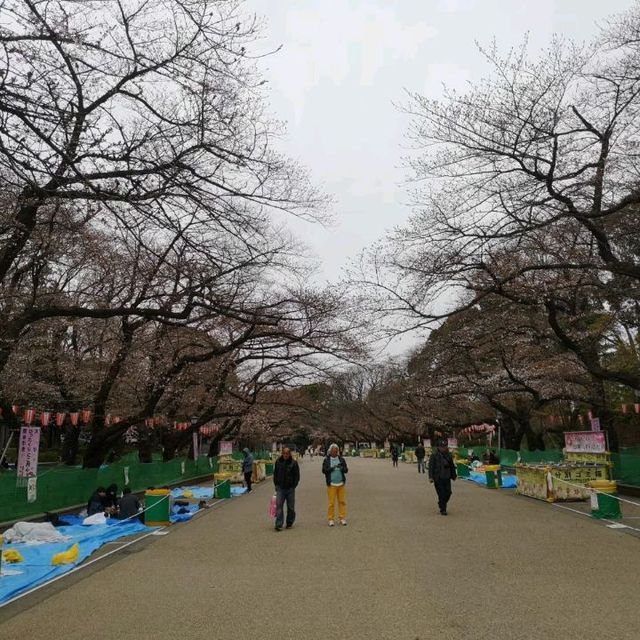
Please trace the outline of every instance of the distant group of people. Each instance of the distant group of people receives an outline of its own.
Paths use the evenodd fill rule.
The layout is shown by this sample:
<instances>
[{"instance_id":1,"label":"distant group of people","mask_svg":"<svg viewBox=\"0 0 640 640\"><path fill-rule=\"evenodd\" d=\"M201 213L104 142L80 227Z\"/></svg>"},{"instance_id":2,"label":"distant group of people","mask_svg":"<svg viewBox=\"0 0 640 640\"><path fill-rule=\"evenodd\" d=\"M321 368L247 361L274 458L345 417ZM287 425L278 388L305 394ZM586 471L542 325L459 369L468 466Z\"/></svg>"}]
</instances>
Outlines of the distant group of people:
<instances>
[{"instance_id":1,"label":"distant group of people","mask_svg":"<svg viewBox=\"0 0 640 640\"><path fill-rule=\"evenodd\" d=\"M90 516L100 513L104 513L111 516L115 516L123 520L132 518L139 514L142 507L140 501L136 495L132 493L131 488L125 485L121 497L118 497L118 488L116 484L112 484L105 488L101 486L97 488L88 500L87 509L87 515Z\"/></svg>"}]
</instances>

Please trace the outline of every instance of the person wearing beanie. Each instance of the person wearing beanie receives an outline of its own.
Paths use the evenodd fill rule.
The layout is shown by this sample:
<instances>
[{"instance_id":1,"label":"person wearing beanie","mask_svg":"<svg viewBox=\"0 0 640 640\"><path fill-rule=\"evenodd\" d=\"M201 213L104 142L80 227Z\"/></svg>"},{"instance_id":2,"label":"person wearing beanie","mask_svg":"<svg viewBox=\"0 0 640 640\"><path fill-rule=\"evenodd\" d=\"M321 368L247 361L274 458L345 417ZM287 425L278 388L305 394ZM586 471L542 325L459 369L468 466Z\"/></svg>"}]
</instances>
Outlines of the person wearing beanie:
<instances>
[{"instance_id":1,"label":"person wearing beanie","mask_svg":"<svg viewBox=\"0 0 640 640\"><path fill-rule=\"evenodd\" d=\"M331 528L335 525L335 502L338 501L338 516L341 525L346 526L346 492L345 487L348 470L346 462L340 454L339 446L333 442L329 447L322 466L322 471L325 476L327 486L328 502L328 523Z\"/></svg>"},{"instance_id":2,"label":"person wearing beanie","mask_svg":"<svg viewBox=\"0 0 640 640\"><path fill-rule=\"evenodd\" d=\"M247 488L247 492L251 492L252 488L253 465L254 461L253 456L248 448L244 448L242 454L243 452L243 459L242 466L245 483Z\"/></svg>"},{"instance_id":3,"label":"person wearing beanie","mask_svg":"<svg viewBox=\"0 0 640 640\"><path fill-rule=\"evenodd\" d=\"M446 440L441 440L437 442L437 447L430 457L428 467L428 472L429 482L433 483L438 497L438 504L441 515L447 516L447 505L452 493L451 486L451 480L455 481L457 477L455 464L448 448L448 444Z\"/></svg>"}]
</instances>

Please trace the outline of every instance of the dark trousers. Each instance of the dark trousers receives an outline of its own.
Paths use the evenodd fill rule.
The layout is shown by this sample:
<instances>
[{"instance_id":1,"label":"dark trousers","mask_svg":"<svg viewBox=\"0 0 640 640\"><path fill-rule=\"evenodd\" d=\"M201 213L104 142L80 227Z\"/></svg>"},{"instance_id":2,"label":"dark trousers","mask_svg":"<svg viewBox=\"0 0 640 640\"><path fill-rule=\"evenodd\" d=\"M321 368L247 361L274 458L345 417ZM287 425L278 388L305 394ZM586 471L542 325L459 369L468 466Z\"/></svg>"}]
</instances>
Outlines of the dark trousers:
<instances>
[{"instance_id":1,"label":"dark trousers","mask_svg":"<svg viewBox=\"0 0 640 640\"><path fill-rule=\"evenodd\" d=\"M424 458L422 459L417 459L418 473L425 473L425 463Z\"/></svg>"},{"instance_id":2,"label":"dark trousers","mask_svg":"<svg viewBox=\"0 0 640 640\"><path fill-rule=\"evenodd\" d=\"M398 465L398 458L393 458L392 460L394 468L395 467L399 466Z\"/></svg>"},{"instance_id":3,"label":"dark trousers","mask_svg":"<svg viewBox=\"0 0 640 640\"><path fill-rule=\"evenodd\" d=\"M245 482L247 487L247 491L250 492L252 489L252 472L245 472L244 475Z\"/></svg>"},{"instance_id":4,"label":"dark trousers","mask_svg":"<svg viewBox=\"0 0 640 640\"><path fill-rule=\"evenodd\" d=\"M441 512L446 512L448 502L450 498L452 493L451 486L451 479L434 479L434 486L438 496L438 505Z\"/></svg>"},{"instance_id":5,"label":"dark trousers","mask_svg":"<svg viewBox=\"0 0 640 640\"><path fill-rule=\"evenodd\" d=\"M295 488L285 489L278 488L276 491L276 516L275 527L281 529L285 520L284 513L284 507L285 501L287 506L286 521L287 526L292 526L295 520Z\"/></svg>"}]
</instances>

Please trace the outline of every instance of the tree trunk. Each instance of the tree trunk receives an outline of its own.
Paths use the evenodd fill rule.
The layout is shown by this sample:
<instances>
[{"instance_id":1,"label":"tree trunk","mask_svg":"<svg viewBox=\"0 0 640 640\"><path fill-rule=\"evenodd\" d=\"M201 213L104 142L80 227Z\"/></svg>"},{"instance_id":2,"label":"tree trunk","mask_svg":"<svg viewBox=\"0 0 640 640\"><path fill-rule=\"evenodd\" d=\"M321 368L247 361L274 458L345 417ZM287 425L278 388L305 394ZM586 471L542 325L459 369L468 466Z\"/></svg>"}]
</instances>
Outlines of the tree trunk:
<instances>
[{"instance_id":1,"label":"tree trunk","mask_svg":"<svg viewBox=\"0 0 640 640\"><path fill-rule=\"evenodd\" d=\"M68 423L65 428L61 454L62 463L68 466L76 466L79 448L79 428L75 427Z\"/></svg>"}]
</instances>

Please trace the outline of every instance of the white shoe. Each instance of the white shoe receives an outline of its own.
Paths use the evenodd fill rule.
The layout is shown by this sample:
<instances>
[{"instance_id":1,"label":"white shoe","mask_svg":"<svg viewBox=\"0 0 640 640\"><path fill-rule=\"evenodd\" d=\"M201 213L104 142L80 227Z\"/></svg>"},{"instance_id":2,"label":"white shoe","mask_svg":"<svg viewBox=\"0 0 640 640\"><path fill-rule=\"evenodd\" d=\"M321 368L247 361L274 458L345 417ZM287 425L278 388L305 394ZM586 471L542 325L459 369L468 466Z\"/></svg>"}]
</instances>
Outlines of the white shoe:
<instances>
[{"instance_id":1,"label":"white shoe","mask_svg":"<svg viewBox=\"0 0 640 640\"><path fill-rule=\"evenodd\" d=\"M328 524L330 526L328 527L332 527L335 526L335 522L332 520L330 520Z\"/></svg>"},{"instance_id":2,"label":"white shoe","mask_svg":"<svg viewBox=\"0 0 640 640\"><path fill-rule=\"evenodd\" d=\"M347 521L345 519L341 519L340 522L340 523L342 526L346 526L347 525Z\"/></svg>"}]
</instances>

